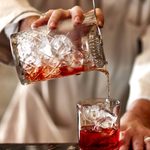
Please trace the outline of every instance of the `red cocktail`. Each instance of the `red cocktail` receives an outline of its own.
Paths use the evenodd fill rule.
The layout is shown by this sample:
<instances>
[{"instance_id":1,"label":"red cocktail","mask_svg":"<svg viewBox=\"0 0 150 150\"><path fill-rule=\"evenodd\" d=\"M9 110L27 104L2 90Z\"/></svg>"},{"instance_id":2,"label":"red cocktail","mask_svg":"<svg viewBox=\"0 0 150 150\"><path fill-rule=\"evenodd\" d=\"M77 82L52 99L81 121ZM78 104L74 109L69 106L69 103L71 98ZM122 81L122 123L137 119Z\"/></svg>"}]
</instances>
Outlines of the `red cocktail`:
<instances>
[{"instance_id":1,"label":"red cocktail","mask_svg":"<svg viewBox=\"0 0 150 150\"><path fill-rule=\"evenodd\" d=\"M99 150L118 150L119 148L119 129L115 129L111 128L102 129L99 131L93 130L93 126L89 127L91 126L85 127L87 126L81 128L84 128L80 130L80 138L79 143L80 147L84 150L88 149Z\"/></svg>"},{"instance_id":2,"label":"red cocktail","mask_svg":"<svg viewBox=\"0 0 150 150\"><path fill-rule=\"evenodd\" d=\"M100 98L98 99L92 99L85 101L84 101L77 105L78 111L78 118L79 138L79 145L81 149L82 150L119 150L120 143L119 140L119 135L120 131L119 126L119 101L110 99Z\"/></svg>"}]
</instances>

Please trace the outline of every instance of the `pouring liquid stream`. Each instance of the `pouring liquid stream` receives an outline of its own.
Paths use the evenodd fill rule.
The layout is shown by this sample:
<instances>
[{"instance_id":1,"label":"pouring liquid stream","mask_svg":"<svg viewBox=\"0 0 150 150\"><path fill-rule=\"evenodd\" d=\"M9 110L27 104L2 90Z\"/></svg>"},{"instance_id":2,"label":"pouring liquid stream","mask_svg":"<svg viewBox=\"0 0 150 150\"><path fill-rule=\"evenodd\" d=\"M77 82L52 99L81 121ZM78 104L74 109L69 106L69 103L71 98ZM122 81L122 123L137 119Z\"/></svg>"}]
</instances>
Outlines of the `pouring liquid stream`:
<instances>
[{"instance_id":1,"label":"pouring liquid stream","mask_svg":"<svg viewBox=\"0 0 150 150\"><path fill-rule=\"evenodd\" d=\"M104 74L106 77L107 81L105 82L107 82L106 87L107 85L106 89L107 87L107 98L110 99L111 98L110 93L110 79L109 72L107 68L107 66L106 64L103 68L99 68L95 71L97 71Z\"/></svg>"},{"instance_id":2,"label":"pouring liquid stream","mask_svg":"<svg viewBox=\"0 0 150 150\"><path fill-rule=\"evenodd\" d=\"M107 79L107 98L110 99L110 82L109 71L107 69L107 64L106 64L101 68L95 69L98 71L104 73ZM106 62L105 57L103 51L103 42L102 35L99 25L98 27L98 22L96 22L98 37L99 35L100 40L101 44L100 42L101 49L103 56L103 61ZM94 13L94 15L97 21L96 10L96 5L95 0L92 0L93 7Z\"/></svg>"}]
</instances>

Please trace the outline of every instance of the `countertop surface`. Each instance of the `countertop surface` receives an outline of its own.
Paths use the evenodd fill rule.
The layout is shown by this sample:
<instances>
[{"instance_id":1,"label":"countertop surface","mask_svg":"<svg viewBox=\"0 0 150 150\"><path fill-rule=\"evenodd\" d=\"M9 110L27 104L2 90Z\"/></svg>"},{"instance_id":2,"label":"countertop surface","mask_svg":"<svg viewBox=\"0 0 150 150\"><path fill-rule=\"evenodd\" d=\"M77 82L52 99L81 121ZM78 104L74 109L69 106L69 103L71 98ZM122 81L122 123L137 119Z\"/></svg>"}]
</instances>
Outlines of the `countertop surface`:
<instances>
[{"instance_id":1,"label":"countertop surface","mask_svg":"<svg viewBox=\"0 0 150 150\"><path fill-rule=\"evenodd\" d=\"M80 150L79 146L77 145L79 144L73 143L59 143L55 144L57 143L52 144L44 143L46 144L42 143L44 144L0 144L0 150Z\"/></svg>"}]
</instances>

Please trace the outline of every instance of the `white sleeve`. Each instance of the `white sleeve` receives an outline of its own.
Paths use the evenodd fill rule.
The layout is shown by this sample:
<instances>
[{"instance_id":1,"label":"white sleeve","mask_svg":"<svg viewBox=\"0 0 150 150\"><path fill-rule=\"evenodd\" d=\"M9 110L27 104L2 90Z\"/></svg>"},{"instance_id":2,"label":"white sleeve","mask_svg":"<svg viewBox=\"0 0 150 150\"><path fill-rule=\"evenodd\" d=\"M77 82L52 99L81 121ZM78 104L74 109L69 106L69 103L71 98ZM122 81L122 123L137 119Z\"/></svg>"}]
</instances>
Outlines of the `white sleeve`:
<instances>
[{"instance_id":1,"label":"white sleeve","mask_svg":"<svg viewBox=\"0 0 150 150\"><path fill-rule=\"evenodd\" d=\"M18 16L23 16L20 14L27 14L29 12L34 12L32 13L36 12L34 13L38 12L34 7L30 6L29 2L26 0L3 0L2 2L1 0L0 11L1 9L0 14L0 32L10 23L12 22L15 23L19 20L15 19L20 17Z\"/></svg>"},{"instance_id":2,"label":"white sleeve","mask_svg":"<svg viewBox=\"0 0 150 150\"><path fill-rule=\"evenodd\" d=\"M10 34L18 30L16 30L18 26L17 22L23 18L20 17L28 17L24 15L29 15L29 13L39 13L39 11L37 10L29 4L28 0L1 0L0 3L0 62L2 62L8 64L12 63L12 57L9 45L9 41L7 37L6 39L6 34L4 34L4 28L6 27L7 29L5 30L7 33L10 32Z\"/></svg>"},{"instance_id":3,"label":"white sleeve","mask_svg":"<svg viewBox=\"0 0 150 150\"><path fill-rule=\"evenodd\" d=\"M143 50L142 54L141 54L136 58L135 63L133 69L133 70L130 81L130 88L129 99L127 107L135 100L142 98L150 100L150 40L149 42L150 36L150 26L149 26L146 31L144 35L143 33L142 40Z\"/></svg>"},{"instance_id":4,"label":"white sleeve","mask_svg":"<svg viewBox=\"0 0 150 150\"><path fill-rule=\"evenodd\" d=\"M30 16L39 16L40 14L40 12L36 12L28 11L29 12L24 12L14 19L11 23L7 24L5 28L4 29L6 36L9 38L11 34L18 32L18 26L19 28L18 24L20 20L21 22L21 20Z\"/></svg>"}]
</instances>

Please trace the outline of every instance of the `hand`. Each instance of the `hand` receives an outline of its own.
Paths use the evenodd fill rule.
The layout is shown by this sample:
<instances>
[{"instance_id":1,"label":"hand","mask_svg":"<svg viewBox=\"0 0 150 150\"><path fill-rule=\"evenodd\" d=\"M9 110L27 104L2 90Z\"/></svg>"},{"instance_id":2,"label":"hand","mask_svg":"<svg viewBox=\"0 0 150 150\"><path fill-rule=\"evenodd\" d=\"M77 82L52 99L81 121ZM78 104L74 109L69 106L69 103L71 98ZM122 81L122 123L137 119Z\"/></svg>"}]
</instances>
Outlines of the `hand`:
<instances>
[{"instance_id":1,"label":"hand","mask_svg":"<svg viewBox=\"0 0 150 150\"><path fill-rule=\"evenodd\" d=\"M73 8L66 10L62 9L50 10L48 11L42 16L32 24L33 29L34 27L38 27L44 25L46 25L47 24L50 29L54 29L57 28L58 22L61 20L65 19L72 18L73 25L76 25L81 24L84 18L83 11L79 6L74 6ZM97 8L96 11L96 13L99 25L102 27L104 23L104 19L103 14L101 10ZM92 9L91 11L93 11Z\"/></svg>"},{"instance_id":2,"label":"hand","mask_svg":"<svg viewBox=\"0 0 150 150\"><path fill-rule=\"evenodd\" d=\"M19 29L19 31L24 31L30 28L31 28L31 24L37 20L38 18L39 20L39 16L31 16L29 17L28 17L20 21L19 26L20 24Z\"/></svg>"},{"instance_id":3,"label":"hand","mask_svg":"<svg viewBox=\"0 0 150 150\"><path fill-rule=\"evenodd\" d=\"M134 102L130 108L124 115L121 119L121 139L122 145L120 148L120 150L129 150L131 146L133 150L144 150L144 147L146 150L150 150L150 141L144 142L144 137L150 137L150 101L144 100L137 100L137 102Z\"/></svg>"}]
</instances>

